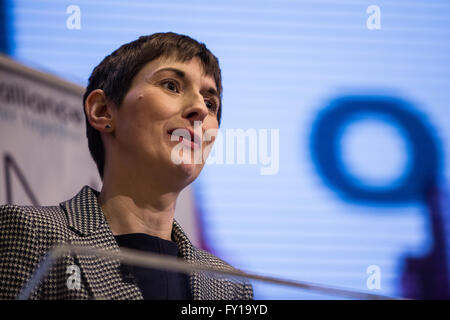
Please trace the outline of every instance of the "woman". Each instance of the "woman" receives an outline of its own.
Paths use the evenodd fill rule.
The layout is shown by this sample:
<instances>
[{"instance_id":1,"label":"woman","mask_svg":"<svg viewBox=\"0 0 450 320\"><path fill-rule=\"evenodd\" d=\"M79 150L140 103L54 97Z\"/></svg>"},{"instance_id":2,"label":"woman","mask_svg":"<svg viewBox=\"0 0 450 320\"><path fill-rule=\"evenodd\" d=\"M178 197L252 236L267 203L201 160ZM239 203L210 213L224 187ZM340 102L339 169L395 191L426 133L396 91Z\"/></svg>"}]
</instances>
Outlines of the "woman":
<instances>
[{"instance_id":1,"label":"woman","mask_svg":"<svg viewBox=\"0 0 450 320\"><path fill-rule=\"evenodd\" d=\"M220 124L222 87L220 70L217 58L202 44L186 36L170 33L156 33L124 45L103 60L93 71L83 99L89 149L104 183L100 193L86 185L74 198L53 207L31 207L8 205L0 206L0 298L15 298L26 283L42 257L52 246L65 243L115 251L125 247L177 256L189 261L227 269L232 267L213 255L194 247L174 218L175 204L180 191L196 179L203 167L205 158L198 162L197 151L210 150L214 139L202 139L205 132L217 130ZM35 299L253 299L252 287L248 282L221 280L196 272L187 275L122 265L117 260L106 260L79 254L68 254L55 263L46 277L30 297Z\"/></svg>"}]
</instances>

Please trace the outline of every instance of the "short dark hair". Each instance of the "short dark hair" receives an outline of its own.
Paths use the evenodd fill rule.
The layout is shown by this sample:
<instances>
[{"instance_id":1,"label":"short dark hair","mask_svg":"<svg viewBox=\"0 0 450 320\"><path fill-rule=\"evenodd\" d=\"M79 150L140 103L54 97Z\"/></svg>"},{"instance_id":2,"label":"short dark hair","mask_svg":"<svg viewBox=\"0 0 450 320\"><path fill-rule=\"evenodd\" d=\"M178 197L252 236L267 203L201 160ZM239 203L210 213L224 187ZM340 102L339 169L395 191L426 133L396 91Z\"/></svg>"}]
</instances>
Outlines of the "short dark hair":
<instances>
[{"instance_id":1,"label":"short dark hair","mask_svg":"<svg viewBox=\"0 0 450 320\"><path fill-rule=\"evenodd\" d=\"M212 77L215 81L220 100L217 118L220 126L222 106L222 91L221 72L218 60L209 50L205 45L185 35L182 35L171 32L165 33L156 33L146 36L142 36L138 39L129 43L123 45L112 53L104 58L102 62L94 69L90 77L83 99L83 107L87 98L92 91L96 89L102 89L107 99L112 102L119 108L122 103L123 99L130 88L133 80L137 73L148 63L160 57L167 58L173 58L177 61L185 62L195 57L199 58L202 64L205 74ZM90 124L86 113L85 112L86 126L86 132L89 150L97 166L101 179L103 179L105 156L104 146L99 131L93 128Z\"/></svg>"}]
</instances>

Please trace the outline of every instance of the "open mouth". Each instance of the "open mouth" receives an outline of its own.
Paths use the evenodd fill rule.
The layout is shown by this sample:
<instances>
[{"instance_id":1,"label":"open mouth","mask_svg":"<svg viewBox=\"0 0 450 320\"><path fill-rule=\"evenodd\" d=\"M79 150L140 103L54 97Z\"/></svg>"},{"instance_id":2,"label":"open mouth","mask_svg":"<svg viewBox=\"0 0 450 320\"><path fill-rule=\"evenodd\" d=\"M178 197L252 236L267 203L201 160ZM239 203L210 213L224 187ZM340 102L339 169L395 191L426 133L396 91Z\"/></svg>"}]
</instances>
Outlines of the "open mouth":
<instances>
[{"instance_id":1,"label":"open mouth","mask_svg":"<svg viewBox=\"0 0 450 320\"><path fill-rule=\"evenodd\" d=\"M167 132L170 136L172 141L176 141L181 142L185 144L191 148L194 149L200 148L201 139L191 130L186 128L176 128L172 129ZM175 135L178 139L176 140L172 139ZM182 132L173 132L178 129ZM185 136L190 137L190 140L186 138L185 137Z\"/></svg>"}]
</instances>

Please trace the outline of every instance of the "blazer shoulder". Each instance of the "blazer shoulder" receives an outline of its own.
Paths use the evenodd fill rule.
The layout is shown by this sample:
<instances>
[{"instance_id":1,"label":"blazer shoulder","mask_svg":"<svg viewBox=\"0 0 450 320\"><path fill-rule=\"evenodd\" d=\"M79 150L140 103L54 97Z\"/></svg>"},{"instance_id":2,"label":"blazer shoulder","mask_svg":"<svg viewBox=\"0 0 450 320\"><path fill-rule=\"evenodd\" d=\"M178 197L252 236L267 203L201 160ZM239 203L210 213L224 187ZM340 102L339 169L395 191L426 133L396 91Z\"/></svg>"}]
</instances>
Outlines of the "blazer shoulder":
<instances>
[{"instance_id":1,"label":"blazer shoulder","mask_svg":"<svg viewBox=\"0 0 450 320\"><path fill-rule=\"evenodd\" d=\"M254 299L253 287L248 279L236 278L230 279L226 281L228 281L229 288L228 289L230 296L227 298L230 300L250 300ZM227 270L235 270L240 271L225 261L209 252L199 248L194 247L195 254L197 263L209 265L218 269Z\"/></svg>"},{"instance_id":2,"label":"blazer shoulder","mask_svg":"<svg viewBox=\"0 0 450 320\"><path fill-rule=\"evenodd\" d=\"M0 217L1 227L4 228L10 225L19 224L32 225L34 220L32 215L27 213L27 206L22 206L11 204L7 204L3 205L0 205Z\"/></svg>"},{"instance_id":3,"label":"blazer shoulder","mask_svg":"<svg viewBox=\"0 0 450 320\"><path fill-rule=\"evenodd\" d=\"M8 204L0 206L0 223L2 229L10 229L22 225L33 227L33 232L37 238L44 237L61 238L65 238L66 231L68 228L68 219L63 209L59 206L35 206L23 205Z\"/></svg>"},{"instance_id":4,"label":"blazer shoulder","mask_svg":"<svg viewBox=\"0 0 450 320\"><path fill-rule=\"evenodd\" d=\"M55 245L65 242L69 239L71 233L68 224L64 211L60 206L29 206L21 205L7 204L0 206L0 299L13 299L17 297L22 289L26 284L48 250Z\"/></svg>"},{"instance_id":5,"label":"blazer shoulder","mask_svg":"<svg viewBox=\"0 0 450 320\"><path fill-rule=\"evenodd\" d=\"M39 241L36 235L36 228L34 216L28 212L27 208L23 206L11 205L2 205L0 208L0 299L14 299L19 293L20 289L24 286L33 270L38 263L42 252Z\"/></svg>"},{"instance_id":6,"label":"blazer shoulder","mask_svg":"<svg viewBox=\"0 0 450 320\"><path fill-rule=\"evenodd\" d=\"M211 265L217 268L224 269L232 270L236 270L235 268L225 261L211 253L205 250L195 247L194 246L194 251L197 258L198 263Z\"/></svg>"}]
</instances>

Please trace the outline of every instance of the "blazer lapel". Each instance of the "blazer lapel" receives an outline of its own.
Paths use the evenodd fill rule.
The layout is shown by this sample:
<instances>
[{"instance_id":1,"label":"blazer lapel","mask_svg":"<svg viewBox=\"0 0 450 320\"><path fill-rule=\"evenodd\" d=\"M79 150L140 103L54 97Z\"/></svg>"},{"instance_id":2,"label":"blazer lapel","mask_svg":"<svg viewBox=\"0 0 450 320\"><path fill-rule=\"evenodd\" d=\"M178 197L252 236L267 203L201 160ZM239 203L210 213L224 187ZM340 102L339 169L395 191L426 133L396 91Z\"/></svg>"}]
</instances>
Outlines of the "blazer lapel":
<instances>
[{"instance_id":1,"label":"blazer lapel","mask_svg":"<svg viewBox=\"0 0 450 320\"><path fill-rule=\"evenodd\" d=\"M224 277L216 275L212 275L206 272L190 272L190 278L191 292L193 300L228 300L235 299L235 290L232 277ZM233 268L214 257L212 260L211 255L194 247L191 243L179 224L174 220L172 231L172 237L175 242L177 242L180 254L186 261L197 263L197 264L212 265L218 268L229 269Z\"/></svg>"},{"instance_id":2,"label":"blazer lapel","mask_svg":"<svg viewBox=\"0 0 450 320\"><path fill-rule=\"evenodd\" d=\"M177 244L179 251L180 255L185 261L190 262L196 262L196 257L194 248L190 241L176 220L174 220L172 231L172 238ZM201 294L202 288L198 285L200 284L199 279L200 274L196 272L191 272L189 275L192 299L195 300L201 300Z\"/></svg>"},{"instance_id":3,"label":"blazer lapel","mask_svg":"<svg viewBox=\"0 0 450 320\"><path fill-rule=\"evenodd\" d=\"M75 197L67 201L61 203L60 206L66 210L70 227L74 232L69 241L73 245L85 246L99 249L115 251L116 252L120 250L99 205L97 200L98 192L87 186L85 186ZM94 299L143 299L142 294L137 285L123 281L120 270L120 261L116 259L102 259L94 256L81 254L74 254L75 260L79 262L79 266L82 273L85 277Z\"/></svg>"}]
</instances>

